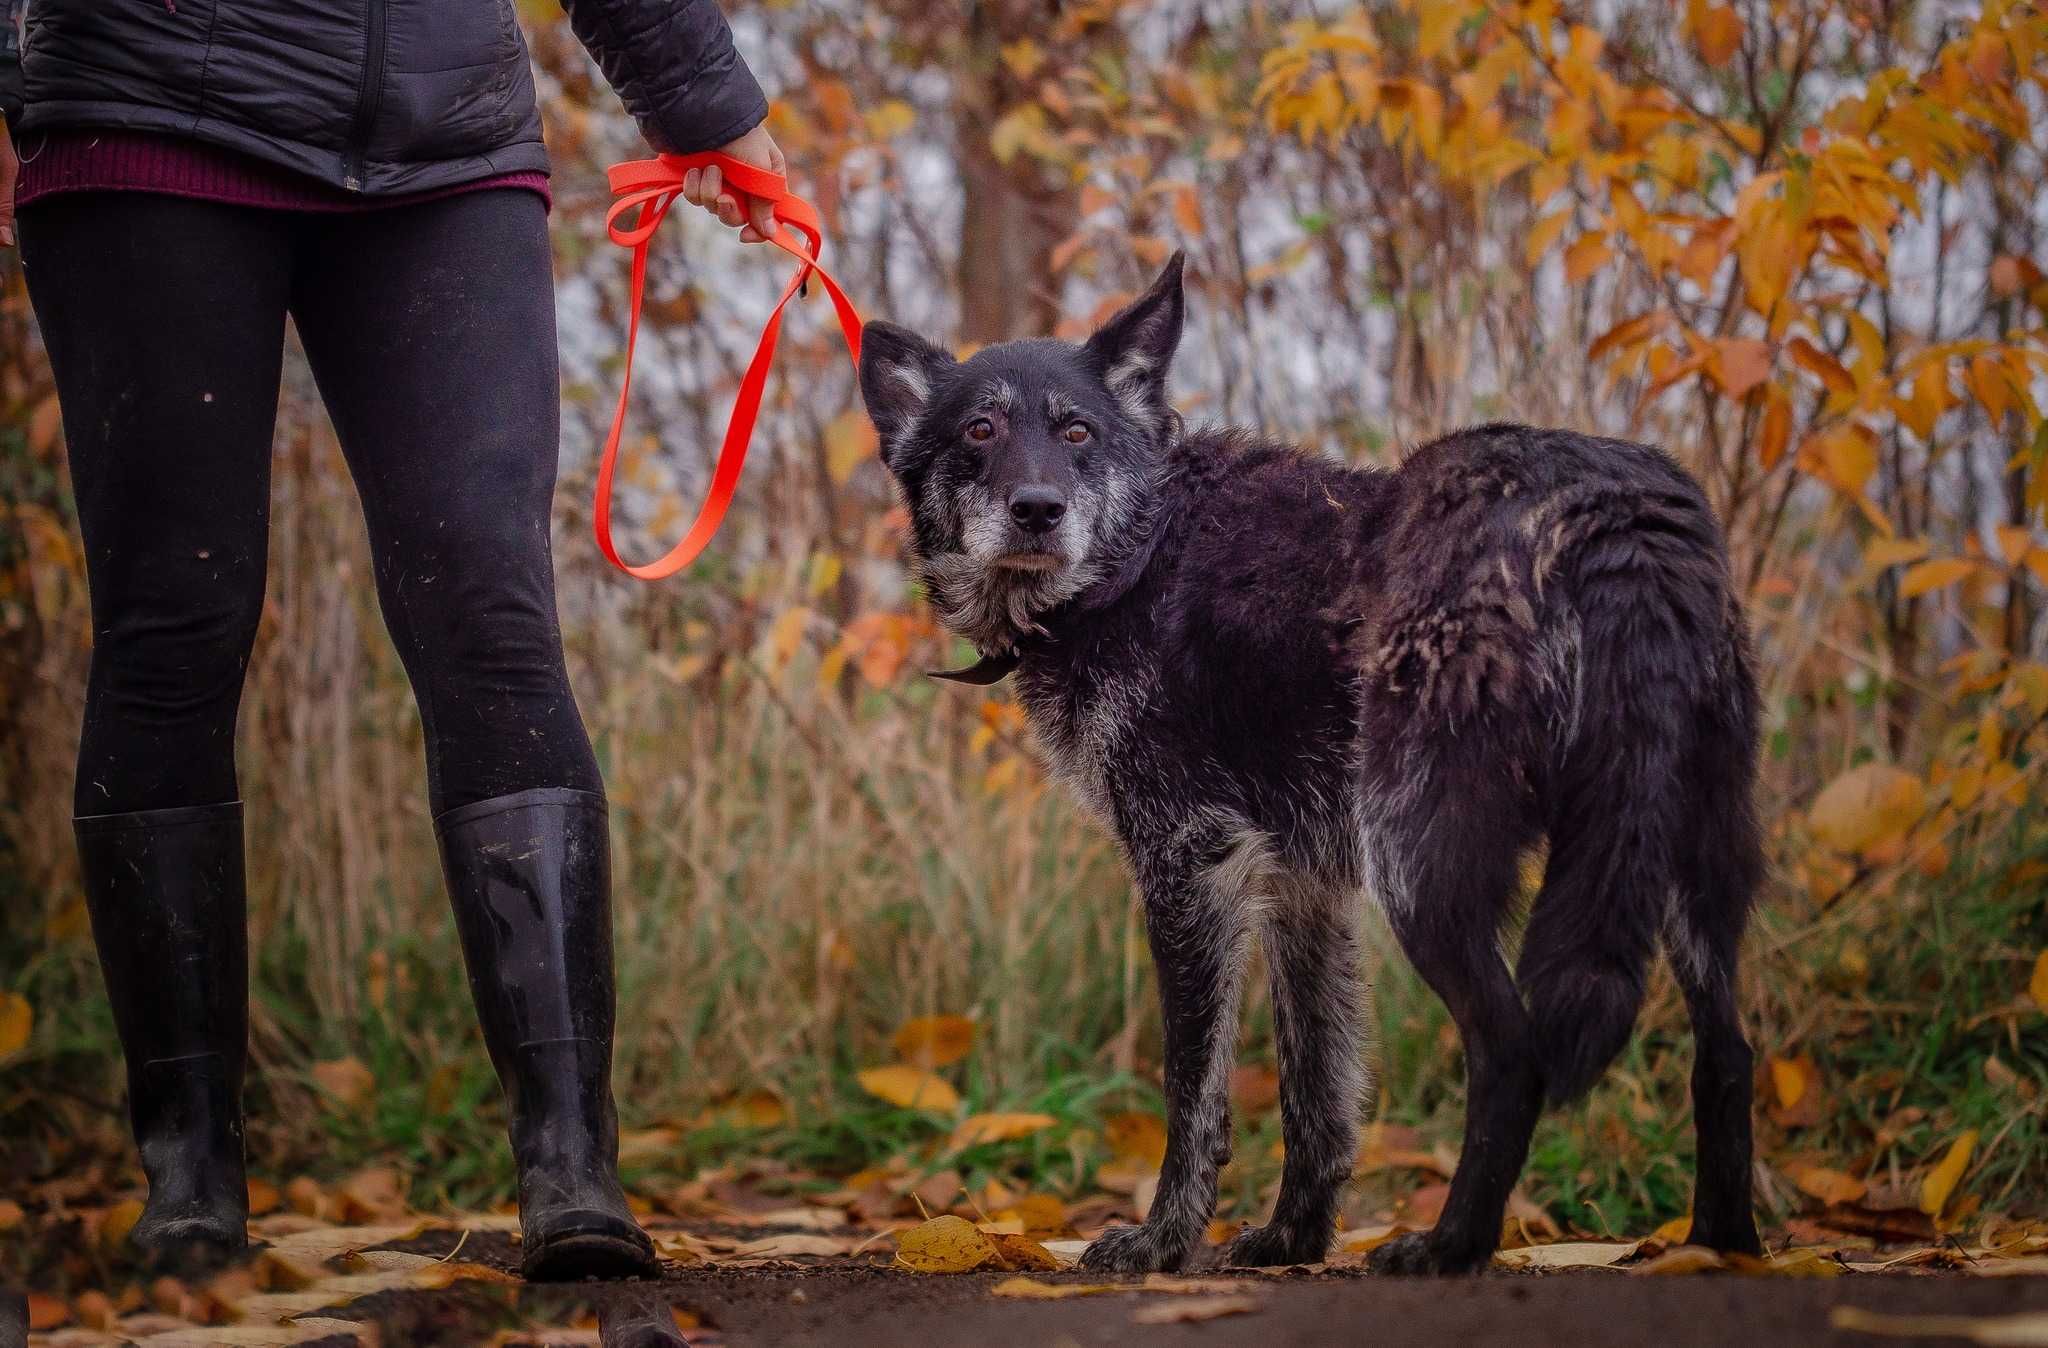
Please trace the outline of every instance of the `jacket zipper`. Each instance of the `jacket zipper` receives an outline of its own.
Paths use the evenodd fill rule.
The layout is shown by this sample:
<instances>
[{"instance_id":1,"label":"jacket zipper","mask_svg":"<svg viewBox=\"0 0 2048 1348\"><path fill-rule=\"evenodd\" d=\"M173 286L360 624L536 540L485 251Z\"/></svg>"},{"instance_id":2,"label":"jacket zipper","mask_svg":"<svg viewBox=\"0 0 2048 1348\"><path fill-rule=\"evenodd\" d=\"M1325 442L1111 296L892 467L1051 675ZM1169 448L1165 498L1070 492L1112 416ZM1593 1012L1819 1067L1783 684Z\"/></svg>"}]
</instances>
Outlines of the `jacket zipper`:
<instances>
[{"instance_id":1,"label":"jacket zipper","mask_svg":"<svg viewBox=\"0 0 2048 1348\"><path fill-rule=\"evenodd\" d=\"M344 171L344 188L352 192L362 192L368 141L372 133L380 101L384 76L386 36L386 0L369 0L367 8L367 30L364 74L359 90L354 124Z\"/></svg>"}]
</instances>

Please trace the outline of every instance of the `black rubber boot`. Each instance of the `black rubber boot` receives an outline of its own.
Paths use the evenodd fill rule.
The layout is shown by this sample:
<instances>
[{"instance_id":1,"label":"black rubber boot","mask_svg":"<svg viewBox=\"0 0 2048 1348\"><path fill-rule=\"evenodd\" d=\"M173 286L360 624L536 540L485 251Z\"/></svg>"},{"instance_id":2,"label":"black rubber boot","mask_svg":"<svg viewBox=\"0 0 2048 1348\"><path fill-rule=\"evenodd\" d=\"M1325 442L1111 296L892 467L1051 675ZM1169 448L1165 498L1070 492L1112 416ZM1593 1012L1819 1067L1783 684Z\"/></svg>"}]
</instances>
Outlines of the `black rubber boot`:
<instances>
[{"instance_id":1,"label":"black rubber boot","mask_svg":"<svg viewBox=\"0 0 2048 1348\"><path fill-rule=\"evenodd\" d=\"M247 1037L247 942L242 807L237 803L77 818L74 825L91 925L127 1068L132 1125L149 1185L149 1200L129 1239L153 1263L192 1272L219 1263L246 1249L247 1189L244 1164L242 1099Z\"/></svg>"},{"instance_id":2,"label":"black rubber boot","mask_svg":"<svg viewBox=\"0 0 2048 1348\"><path fill-rule=\"evenodd\" d=\"M462 806L440 815L436 827L473 995L490 1054L509 1102L511 1143L519 1177L523 1275L532 1281L651 1276L659 1272L650 1241L630 1213L617 1177L617 1124L610 1083L614 1006L606 808L602 795L572 789L542 788Z\"/></svg>"}]
</instances>

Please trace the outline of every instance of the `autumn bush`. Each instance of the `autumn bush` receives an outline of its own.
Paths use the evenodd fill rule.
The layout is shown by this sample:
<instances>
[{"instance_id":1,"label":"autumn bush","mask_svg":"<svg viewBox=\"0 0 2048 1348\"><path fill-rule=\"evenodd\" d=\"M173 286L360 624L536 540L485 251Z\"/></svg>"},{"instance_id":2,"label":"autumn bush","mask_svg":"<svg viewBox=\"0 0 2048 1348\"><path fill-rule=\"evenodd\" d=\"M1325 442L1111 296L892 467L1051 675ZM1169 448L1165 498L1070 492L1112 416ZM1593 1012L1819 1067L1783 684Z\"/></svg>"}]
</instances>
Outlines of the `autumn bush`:
<instances>
[{"instance_id":1,"label":"autumn bush","mask_svg":"<svg viewBox=\"0 0 2048 1348\"><path fill-rule=\"evenodd\" d=\"M1726 520L1765 675L1770 733L1762 790L1775 864L1743 983L1759 1064L1759 1189L1776 1219L1820 1205L1931 1208L1944 1224L2048 1204L2048 831L2041 808L2048 737L2048 426L2048 279L2040 264L2048 21L2037 7L1807 0L1380 3L1359 9L1142 0L947 7L785 0L737 9L742 41L779 94L772 124L829 221L838 270L868 310L978 343L1041 330L1082 333L1178 246L1194 266L1191 326L1175 389L1187 416L1252 422L1358 464L1383 463L1437 430L1492 416L1561 423L1660 443L1700 476ZM825 313L799 317L735 522L687 577L643 590L603 570L587 537L591 448L615 380L623 260L602 242L600 166L636 145L550 6L526 5L558 168L555 224L569 410L556 546L573 671L612 791L619 873L620 1070L631 1166L659 1172L747 1156L837 1175L894 1158L1076 1189L1130 1158L1117 1129L1156 1110L1157 1033L1139 917L1114 849L1037 771L1014 704L919 678L954 657L898 562L897 513ZM257 961L252 1151L268 1173L340 1172L373 1155L405 1160L416 1197L471 1202L505 1191L496 1105L435 874L414 707L376 617L354 498L302 367L292 368L279 432L272 583L242 718ZM116 1058L68 847L69 776L90 630L53 399L15 268L1 302L0 690L9 726L0 753L0 1166L31 1176L122 1160ZM647 551L683 523L777 270L680 217L658 262L628 495ZM1545 1121L1526 1188L1560 1224L1621 1233L1683 1212L1689 1186L1688 1045L1676 990L1656 982L1635 1043L1589 1102ZM1426 1149L1457 1144L1459 1049L1442 1009L1397 958L1375 967L1381 1114ZM928 1014L972 1018L972 1050L931 1069L973 1110L1042 1112L1052 1125L954 1148L951 1116L880 1099L857 1074L898 1059L897 1027ZM1253 1001L1230 1197L1247 1213L1275 1174L1269 1013ZM1414 1170L1368 1166L1358 1203L1403 1200Z\"/></svg>"}]
</instances>

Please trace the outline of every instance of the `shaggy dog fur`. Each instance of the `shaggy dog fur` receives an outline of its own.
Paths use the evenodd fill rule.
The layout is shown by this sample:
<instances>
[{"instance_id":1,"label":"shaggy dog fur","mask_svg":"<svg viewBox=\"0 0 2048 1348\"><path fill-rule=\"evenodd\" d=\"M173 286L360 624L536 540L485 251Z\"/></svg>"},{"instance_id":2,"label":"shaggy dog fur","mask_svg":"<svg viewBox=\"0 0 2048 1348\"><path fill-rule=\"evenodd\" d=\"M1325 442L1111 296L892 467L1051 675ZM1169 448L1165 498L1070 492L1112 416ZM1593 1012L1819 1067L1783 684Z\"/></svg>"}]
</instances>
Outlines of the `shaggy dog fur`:
<instances>
[{"instance_id":1,"label":"shaggy dog fur","mask_svg":"<svg viewBox=\"0 0 2048 1348\"><path fill-rule=\"evenodd\" d=\"M1086 1267L1123 1272L1180 1268L1198 1251L1230 1146L1227 1086L1248 944L1257 935L1271 967L1286 1152L1273 1219L1236 1237L1223 1258L1244 1266L1316 1261L1325 1255L1368 1093L1355 917L1365 892L1461 1029L1469 1087L1464 1149L1439 1224L1374 1251L1378 1270L1452 1273L1488 1262L1540 1108L1586 1091L1630 1036L1656 948L1667 952L1693 1018L1698 1168L1692 1240L1730 1252L1759 1250L1749 1194L1751 1059L1732 994L1740 940L1762 865L1751 797L1759 714L1747 638L1716 521L1697 483L1656 448L1560 431L1490 424L1423 445L1392 470L1356 469L1239 431L1185 430L1167 402L1165 378L1183 326L1182 266L1177 257L1147 293L1082 345L1033 339L989 347L963 362L900 327L867 325L862 392L912 516L911 554L941 618L985 657L954 677L986 683L1010 674L1055 772L1117 835L1141 890L1163 1007L1168 1149L1149 1219L1105 1232L1083 1256ZM1520 862L1548 846L1540 891L1521 903ZM1526 905L1526 926L1512 973L1501 940Z\"/></svg>"}]
</instances>

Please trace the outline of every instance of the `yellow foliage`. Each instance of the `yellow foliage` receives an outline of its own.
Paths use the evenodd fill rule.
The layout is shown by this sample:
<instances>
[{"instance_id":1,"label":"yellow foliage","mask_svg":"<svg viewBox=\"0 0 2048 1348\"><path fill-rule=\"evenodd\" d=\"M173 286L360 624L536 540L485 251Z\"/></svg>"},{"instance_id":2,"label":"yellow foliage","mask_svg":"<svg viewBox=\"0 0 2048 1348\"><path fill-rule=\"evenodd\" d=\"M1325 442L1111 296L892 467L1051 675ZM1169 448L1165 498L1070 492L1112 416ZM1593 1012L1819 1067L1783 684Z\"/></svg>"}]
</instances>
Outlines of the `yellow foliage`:
<instances>
[{"instance_id":1,"label":"yellow foliage","mask_svg":"<svg viewBox=\"0 0 2048 1348\"><path fill-rule=\"evenodd\" d=\"M1931 1216L1939 1216L1944 1210L1954 1190L1967 1171L1979 1133L1974 1130L1967 1130L1957 1137L1941 1161L1922 1180L1920 1192L1920 1210Z\"/></svg>"},{"instance_id":2,"label":"yellow foliage","mask_svg":"<svg viewBox=\"0 0 2048 1348\"><path fill-rule=\"evenodd\" d=\"M1852 769L1829 783L1808 811L1808 823L1817 838L1840 853L1856 853L1904 835L1922 817L1926 798L1925 785L1919 776L1890 765L1871 762Z\"/></svg>"},{"instance_id":3,"label":"yellow foliage","mask_svg":"<svg viewBox=\"0 0 2048 1348\"><path fill-rule=\"evenodd\" d=\"M916 1067L896 1064L861 1071L856 1075L861 1088L870 1095L902 1108L913 1108L938 1113L952 1113L959 1108L960 1098L954 1088L942 1078Z\"/></svg>"}]
</instances>

